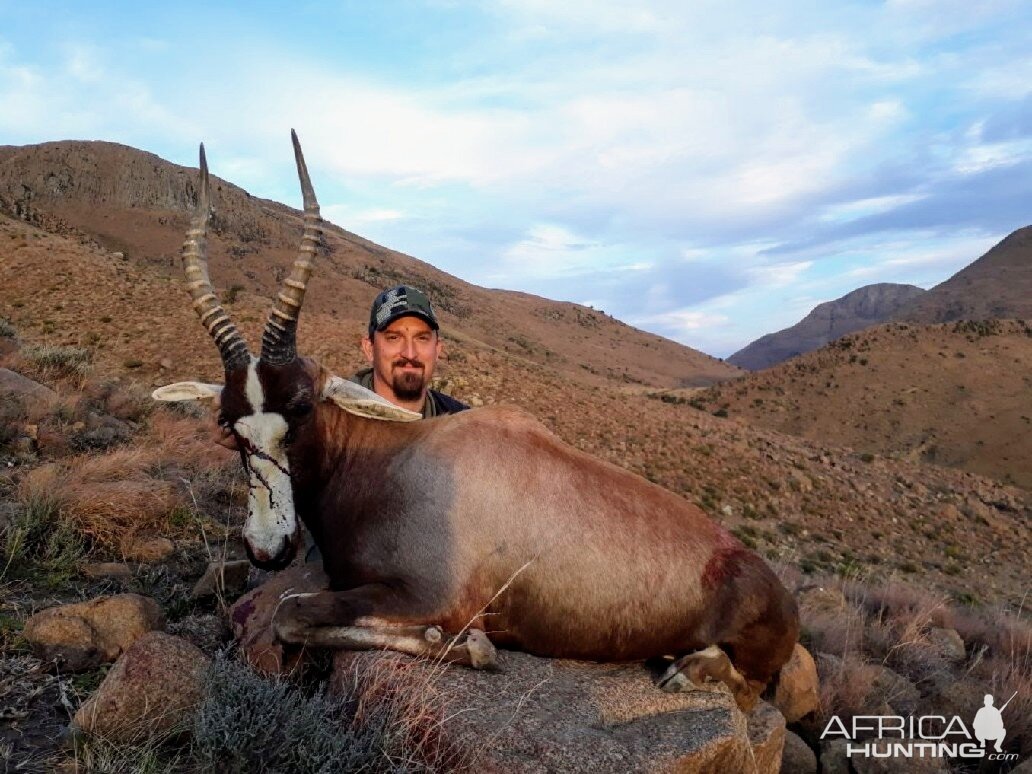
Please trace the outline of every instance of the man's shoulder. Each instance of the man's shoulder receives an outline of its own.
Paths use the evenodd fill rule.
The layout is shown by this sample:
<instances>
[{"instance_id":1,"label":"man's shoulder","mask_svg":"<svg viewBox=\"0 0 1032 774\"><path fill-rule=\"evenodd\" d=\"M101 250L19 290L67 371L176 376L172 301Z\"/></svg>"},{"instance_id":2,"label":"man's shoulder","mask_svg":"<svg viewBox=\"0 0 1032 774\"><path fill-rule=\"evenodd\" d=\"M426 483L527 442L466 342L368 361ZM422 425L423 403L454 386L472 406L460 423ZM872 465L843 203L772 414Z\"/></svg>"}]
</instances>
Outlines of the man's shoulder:
<instances>
[{"instance_id":1,"label":"man's shoulder","mask_svg":"<svg viewBox=\"0 0 1032 774\"><path fill-rule=\"evenodd\" d=\"M430 396L438 410L436 414L451 414L461 412L471 407L465 404L451 396L441 392L432 389L428 391Z\"/></svg>"}]
</instances>

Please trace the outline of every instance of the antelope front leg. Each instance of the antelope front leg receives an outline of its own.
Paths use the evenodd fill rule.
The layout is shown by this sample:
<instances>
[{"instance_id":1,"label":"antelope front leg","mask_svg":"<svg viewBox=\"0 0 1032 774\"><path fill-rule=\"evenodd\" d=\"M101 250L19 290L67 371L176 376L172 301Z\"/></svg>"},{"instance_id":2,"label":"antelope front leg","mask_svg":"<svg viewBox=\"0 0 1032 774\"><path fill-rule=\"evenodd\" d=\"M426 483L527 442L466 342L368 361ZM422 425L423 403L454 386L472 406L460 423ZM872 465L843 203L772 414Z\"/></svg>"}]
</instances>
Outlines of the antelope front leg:
<instances>
[{"instance_id":1,"label":"antelope front leg","mask_svg":"<svg viewBox=\"0 0 1032 774\"><path fill-rule=\"evenodd\" d=\"M496 650L484 632L478 629L470 629L465 639L447 638L439 627L425 623L433 615L419 611L420 605L397 595L393 590L376 584L340 592L320 592L308 594L285 595L274 617L274 627L278 638L284 642L322 647L360 650L384 649L482 668L496 666Z\"/></svg>"}]
</instances>

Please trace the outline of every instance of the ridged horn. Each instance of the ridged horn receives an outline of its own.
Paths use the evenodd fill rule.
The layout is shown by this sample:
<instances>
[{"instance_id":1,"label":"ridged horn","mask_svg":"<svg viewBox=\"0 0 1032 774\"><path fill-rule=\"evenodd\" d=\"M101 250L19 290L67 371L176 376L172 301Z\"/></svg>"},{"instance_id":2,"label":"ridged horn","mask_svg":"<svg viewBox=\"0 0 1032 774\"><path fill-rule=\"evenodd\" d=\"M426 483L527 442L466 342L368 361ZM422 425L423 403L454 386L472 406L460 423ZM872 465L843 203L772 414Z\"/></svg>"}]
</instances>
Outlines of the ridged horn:
<instances>
[{"instance_id":1,"label":"ridged horn","mask_svg":"<svg viewBox=\"0 0 1032 774\"><path fill-rule=\"evenodd\" d=\"M299 252L291 270L273 304L262 338L261 361L274 365L284 365L296 359L296 327L322 232L319 207L310 179L296 132L292 129L291 134L304 203L304 229Z\"/></svg>"},{"instance_id":2,"label":"ridged horn","mask_svg":"<svg viewBox=\"0 0 1032 774\"><path fill-rule=\"evenodd\" d=\"M226 371L248 366L250 355L244 339L219 302L209 277L206 250L206 231L211 209L210 183L203 142L200 147L199 197L182 250L182 260L192 304L202 323L217 345Z\"/></svg>"}]
</instances>

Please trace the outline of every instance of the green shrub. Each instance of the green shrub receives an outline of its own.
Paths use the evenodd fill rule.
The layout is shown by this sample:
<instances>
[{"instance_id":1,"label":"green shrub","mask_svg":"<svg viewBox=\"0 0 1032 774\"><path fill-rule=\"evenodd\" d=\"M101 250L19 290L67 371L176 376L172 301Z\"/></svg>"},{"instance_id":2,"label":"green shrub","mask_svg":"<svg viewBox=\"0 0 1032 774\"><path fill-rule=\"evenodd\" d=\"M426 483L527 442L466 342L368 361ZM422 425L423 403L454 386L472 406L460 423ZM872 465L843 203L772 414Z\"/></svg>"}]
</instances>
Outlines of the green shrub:
<instances>
[{"instance_id":1,"label":"green shrub","mask_svg":"<svg viewBox=\"0 0 1032 774\"><path fill-rule=\"evenodd\" d=\"M16 511L4 535L2 560L0 564L0 579L9 577L31 579L51 587L61 586L77 575L77 563L85 551L83 539L73 525L62 516L55 501L41 497L32 497Z\"/></svg>"},{"instance_id":2,"label":"green shrub","mask_svg":"<svg viewBox=\"0 0 1032 774\"><path fill-rule=\"evenodd\" d=\"M13 338L15 335L15 329L11 322L5 318L0 318L0 338Z\"/></svg>"}]
</instances>

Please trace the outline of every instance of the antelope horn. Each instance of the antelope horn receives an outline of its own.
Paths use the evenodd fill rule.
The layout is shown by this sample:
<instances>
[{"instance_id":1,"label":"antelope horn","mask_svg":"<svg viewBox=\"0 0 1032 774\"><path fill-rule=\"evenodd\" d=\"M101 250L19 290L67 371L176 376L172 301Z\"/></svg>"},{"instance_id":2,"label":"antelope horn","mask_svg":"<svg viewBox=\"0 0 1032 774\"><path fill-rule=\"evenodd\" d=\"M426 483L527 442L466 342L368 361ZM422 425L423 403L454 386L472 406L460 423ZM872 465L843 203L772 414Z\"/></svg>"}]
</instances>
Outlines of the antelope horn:
<instances>
[{"instance_id":1,"label":"antelope horn","mask_svg":"<svg viewBox=\"0 0 1032 774\"><path fill-rule=\"evenodd\" d=\"M274 365L284 365L296 359L296 327L322 232L319 208L296 133L292 128L291 134L304 201L304 229L300 248L291 272L273 304L262 338L261 361Z\"/></svg>"},{"instance_id":2,"label":"antelope horn","mask_svg":"<svg viewBox=\"0 0 1032 774\"><path fill-rule=\"evenodd\" d=\"M218 301L208 273L206 250L206 231L211 209L210 184L203 142L200 147L199 197L182 250L182 260L193 307L199 316L202 323L218 347L226 371L246 366L251 359L246 343L238 330Z\"/></svg>"}]
</instances>

